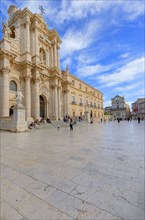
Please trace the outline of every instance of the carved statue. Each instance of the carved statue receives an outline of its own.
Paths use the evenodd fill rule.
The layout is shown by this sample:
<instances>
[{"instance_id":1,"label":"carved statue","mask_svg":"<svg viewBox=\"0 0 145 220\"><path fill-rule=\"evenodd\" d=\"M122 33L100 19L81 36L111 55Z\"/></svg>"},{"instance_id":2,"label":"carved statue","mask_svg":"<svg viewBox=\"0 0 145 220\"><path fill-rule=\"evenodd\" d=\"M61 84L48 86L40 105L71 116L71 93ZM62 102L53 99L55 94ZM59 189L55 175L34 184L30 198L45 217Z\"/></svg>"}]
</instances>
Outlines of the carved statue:
<instances>
[{"instance_id":1,"label":"carved statue","mask_svg":"<svg viewBox=\"0 0 145 220\"><path fill-rule=\"evenodd\" d=\"M24 97L21 91L18 90L16 93L16 102L17 106L18 106L21 107L19 106L23 107L22 102L22 100Z\"/></svg>"},{"instance_id":2,"label":"carved statue","mask_svg":"<svg viewBox=\"0 0 145 220\"><path fill-rule=\"evenodd\" d=\"M20 40L20 34L19 27L20 26L16 27L14 31L15 33L15 38L18 40Z\"/></svg>"},{"instance_id":3,"label":"carved statue","mask_svg":"<svg viewBox=\"0 0 145 220\"><path fill-rule=\"evenodd\" d=\"M68 73L69 72L69 68L67 64L66 66L66 72Z\"/></svg>"},{"instance_id":4,"label":"carved statue","mask_svg":"<svg viewBox=\"0 0 145 220\"><path fill-rule=\"evenodd\" d=\"M4 36L5 38L9 38L11 33L11 31L9 27L8 26L8 20L5 25L3 20L2 23L2 24Z\"/></svg>"}]
</instances>

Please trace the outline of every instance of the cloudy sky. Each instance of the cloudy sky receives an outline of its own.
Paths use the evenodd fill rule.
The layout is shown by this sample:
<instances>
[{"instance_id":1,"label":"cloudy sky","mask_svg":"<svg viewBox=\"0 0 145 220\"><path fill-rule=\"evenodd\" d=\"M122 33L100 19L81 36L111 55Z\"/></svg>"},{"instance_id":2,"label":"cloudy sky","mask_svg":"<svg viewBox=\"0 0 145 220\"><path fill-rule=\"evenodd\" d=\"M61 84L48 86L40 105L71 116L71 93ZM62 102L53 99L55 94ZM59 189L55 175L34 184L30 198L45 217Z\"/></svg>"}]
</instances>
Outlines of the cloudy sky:
<instances>
[{"instance_id":1,"label":"cloudy sky","mask_svg":"<svg viewBox=\"0 0 145 220\"><path fill-rule=\"evenodd\" d=\"M145 4L144 0L76 0L46 0L22 0L1 0L1 11L2 17L5 21L7 18L7 10L11 4L15 4L17 7L22 9L28 7L33 12L40 13L39 9L39 5L43 5L45 12L44 18L49 28L51 29L55 28L58 32L62 40L61 49L61 68L65 69L68 64L70 72L104 93L104 106L110 105L110 99L116 95L120 95L125 97L127 103L130 104L140 97L144 97L144 93L145 47L144 43L145 35L145 31L144 27L145 23Z\"/></svg>"}]
</instances>

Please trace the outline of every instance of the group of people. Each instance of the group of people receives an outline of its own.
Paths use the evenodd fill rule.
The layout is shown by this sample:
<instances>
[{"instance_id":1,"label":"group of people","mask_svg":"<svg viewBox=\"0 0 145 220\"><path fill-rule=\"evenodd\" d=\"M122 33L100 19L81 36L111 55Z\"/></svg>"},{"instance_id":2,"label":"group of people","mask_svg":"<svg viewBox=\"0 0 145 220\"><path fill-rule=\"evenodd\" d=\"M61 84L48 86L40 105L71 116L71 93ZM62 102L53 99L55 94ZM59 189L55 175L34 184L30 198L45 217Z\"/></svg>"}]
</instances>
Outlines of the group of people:
<instances>
[{"instance_id":1,"label":"group of people","mask_svg":"<svg viewBox=\"0 0 145 220\"><path fill-rule=\"evenodd\" d=\"M69 114L68 116L67 114L63 119L63 121L67 123L68 121L69 123L70 118Z\"/></svg>"},{"instance_id":2,"label":"group of people","mask_svg":"<svg viewBox=\"0 0 145 220\"><path fill-rule=\"evenodd\" d=\"M50 119L48 117L45 121L42 117L40 120L37 119L30 123L29 127L28 125L29 129L36 128L38 128L38 124L39 125L47 123L51 123Z\"/></svg>"}]
</instances>

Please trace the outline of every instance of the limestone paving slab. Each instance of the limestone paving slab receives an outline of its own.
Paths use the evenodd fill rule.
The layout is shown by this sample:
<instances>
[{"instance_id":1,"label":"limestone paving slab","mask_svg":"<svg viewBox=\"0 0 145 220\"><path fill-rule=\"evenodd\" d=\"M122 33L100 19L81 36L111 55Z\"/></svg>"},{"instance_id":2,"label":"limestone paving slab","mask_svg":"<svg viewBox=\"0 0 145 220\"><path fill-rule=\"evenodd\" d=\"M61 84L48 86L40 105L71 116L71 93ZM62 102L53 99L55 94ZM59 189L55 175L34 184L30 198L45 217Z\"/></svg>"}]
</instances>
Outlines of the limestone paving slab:
<instances>
[{"instance_id":1,"label":"limestone paving slab","mask_svg":"<svg viewBox=\"0 0 145 220\"><path fill-rule=\"evenodd\" d=\"M2 201L1 204L0 212L1 216L0 215L1 219L2 220L12 219L17 220L24 220L24 217L21 215L13 208L7 203L4 201Z\"/></svg>"},{"instance_id":2,"label":"limestone paving slab","mask_svg":"<svg viewBox=\"0 0 145 220\"><path fill-rule=\"evenodd\" d=\"M120 218L113 215L101 209L97 208L96 207L89 204L86 204L84 208L83 209L79 214L77 219L80 220L86 220L93 219L91 220L95 219L98 220L96 219L101 220L121 220Z\"/></svg>"},{"instance_id":3,"label":"limestone paving slab","mask_svg":"<svg viewBox=\"0 0 145 220\"><path fill-rule=\"evenodd\" d=\"M62 212L43 201L38 198L33 196L34 197L32 197L16 208L16 210L28 219L37 219L35 220L44 219L53 220L59 219L62 214Z\"/></svg>"},{"instance_id":4,"label":"limestone paving slab","mask_svg":"<svg viewBox=\"0 0 145 220\"><path fill-rule=\"evenodd\" d=\"M62 128L58 131L57 129L38 129L31 132L17 133L1 132L0 136L1 140L1 156L0 160L1 164L1 200L2 208L1 219L4 215L6 220L10 220L14 217L17 219L52 219L58 220L69 219L103 219L110 220L115 219L122 220L131 219L129 220L144 219L144 122L139 124L135 121L128 122L124 120L118 124L118 122L86 124L82 126L74 126L73 132L70 132L69 128Z\"/></svg>"},{"instance_id":5,"label":"limestone paving slab","mask_svg":"<svg viewBox=\"0 0 145 220\"><path fill-rule=\"evenodd\" d=\"M76 198L73 196L58 190L57 190L46 199L45 199L47 202L55 207L56 207L71 217L75 219L78 215L80 211L84 206L85 202L81 200Z\"/></svg>"}]
</instances>

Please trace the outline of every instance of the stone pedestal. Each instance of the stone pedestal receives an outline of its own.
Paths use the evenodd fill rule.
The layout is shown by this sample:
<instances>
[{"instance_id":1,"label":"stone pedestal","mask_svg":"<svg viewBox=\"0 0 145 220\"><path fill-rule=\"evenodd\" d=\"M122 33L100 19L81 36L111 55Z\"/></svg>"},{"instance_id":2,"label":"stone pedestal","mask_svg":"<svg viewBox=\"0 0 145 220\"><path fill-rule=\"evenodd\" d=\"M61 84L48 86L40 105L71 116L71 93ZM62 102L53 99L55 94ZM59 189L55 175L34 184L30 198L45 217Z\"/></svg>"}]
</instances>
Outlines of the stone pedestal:
<instances>
[{"instance_id":1,"label":"stone pedestal","mask_svg":"<svg viewBox=\"0 0 145 220\"><path fill-rule=\"evenodd\" d=\"M88 122L90 122L90 113L87 111L85 111L85 120Z\"/></svg>"},{"instance_id":2,"label":"stone pedestal","mask_svg":"<svg viewBox=\"0 0 145 220\"><path fill-rule=\"evenodd\" d=\"M19 132L26 131L28 128L27 121L25 119L25 108L22 106L15 106L13 109L13 117L12 121L11 128L10 130L14 132Z\"/></svg>"}]
</instances>

